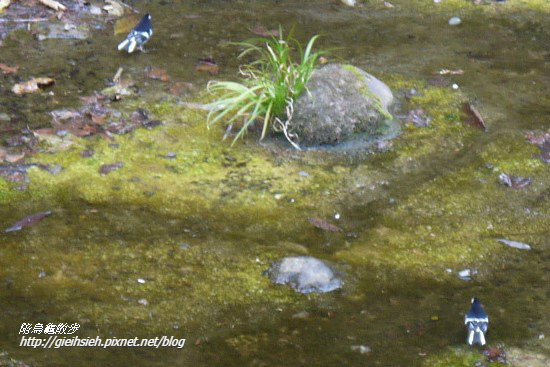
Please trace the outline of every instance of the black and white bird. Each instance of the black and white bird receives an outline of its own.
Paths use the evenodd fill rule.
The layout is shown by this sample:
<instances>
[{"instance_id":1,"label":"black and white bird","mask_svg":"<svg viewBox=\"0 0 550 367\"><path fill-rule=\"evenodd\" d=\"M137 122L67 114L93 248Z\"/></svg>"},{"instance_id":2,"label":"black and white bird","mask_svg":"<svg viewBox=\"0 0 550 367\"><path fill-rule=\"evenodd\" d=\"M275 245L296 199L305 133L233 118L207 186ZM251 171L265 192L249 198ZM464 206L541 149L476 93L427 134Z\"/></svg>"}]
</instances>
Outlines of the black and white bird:
<instances>
[{"instance_id":1,"label":"black and white bird","mask_svg":"<svg viewBox=\"0 0 550 367\"><path fill-rule=\"evenodd\" d=\"M144 52L143 45L148 42L153 33L153 30L151 22L151 14L146 14L135 28L132 29L126 39L118 45L118 50L127 49L128 53L132 53L135 49L137 47L140 51Z\"/></svg>"},{"instance_id":2,"label":"black and white bird","mask_svg":"<svg viewBox=\"0 0 550 367\"><path fill-rule=\"evenodd\" d=\"M482 346L486 344L485 335L488 329L489 319L483 307L480 302L478 298L473 298L471 302L472 303L471 307L465 316L465 324L468 330L468 334L467 341L469 345L478 344L482 345Z\"/></svg>"}]
</instances>

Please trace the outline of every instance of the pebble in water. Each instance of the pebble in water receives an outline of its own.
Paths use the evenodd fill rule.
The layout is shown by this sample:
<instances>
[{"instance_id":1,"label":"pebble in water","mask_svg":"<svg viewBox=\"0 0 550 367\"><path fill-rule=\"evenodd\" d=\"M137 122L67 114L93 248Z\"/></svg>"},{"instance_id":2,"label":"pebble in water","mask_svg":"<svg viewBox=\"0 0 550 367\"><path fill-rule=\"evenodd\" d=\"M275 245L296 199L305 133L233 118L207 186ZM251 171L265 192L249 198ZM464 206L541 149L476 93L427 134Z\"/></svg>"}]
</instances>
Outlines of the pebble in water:
<instances>
[{"instance_id":1,"label":"pebble in water","mask_svg":"<svg viewBox=\"0 0 550 367\"><path fill-rule=\"evenodd\" d=\"M372 351L370 347L366 345L353 345L355 346L351 346L351 350L359 352L361 354L366 354L371 352Z\"/></svg>"},{"instance_id":2,"label":"pebble in water","mask_svg":"<svg viewBox=\"0 0 550 367\"><path fill-rule=\"evenodd\" d=\"M461 24L462 21L461 18L455 16L455 17L450 18L448 22L450 26L456 26L460 24Z\"/></svg>"},{"instance_id":3,"label":"pebble in water","mask_svg":"<svg viewBox=\"0 0 550 367\"><path fill-rule=\"evenodd\" d=\"M513 248L524 250L531 250L531 246L527 244L521 242L504 239L497 239L497 241L506 245Z\"/></svg>"},{"instance_id":4,"label":"pebble in water","mask_svg":"<svg viewBox=\"0 0 550 367\"><path fill-rule=\"evenodd\" d=\"M469 269L465 269L460 271L459 270L458 275L459 279L466 281L470 281L472 279L471 277L474 272L473 272Z\"/></svg>"},{"instance_id":5,"label":"pebble in water","mask_svg":"<svg viewBox=\"0 0 550 367\"><path fill-rule=\"evenodd\" d=\"M297 291L301 293L310 293L315 292L320 293L329 292L341 288L342 282L325 263L313 257L304 256L298 257L289 257L285 258L280 261L273 264L270 269L266 272L274 283L279 284L288 284Z\"/></svg>"}]
</instances>

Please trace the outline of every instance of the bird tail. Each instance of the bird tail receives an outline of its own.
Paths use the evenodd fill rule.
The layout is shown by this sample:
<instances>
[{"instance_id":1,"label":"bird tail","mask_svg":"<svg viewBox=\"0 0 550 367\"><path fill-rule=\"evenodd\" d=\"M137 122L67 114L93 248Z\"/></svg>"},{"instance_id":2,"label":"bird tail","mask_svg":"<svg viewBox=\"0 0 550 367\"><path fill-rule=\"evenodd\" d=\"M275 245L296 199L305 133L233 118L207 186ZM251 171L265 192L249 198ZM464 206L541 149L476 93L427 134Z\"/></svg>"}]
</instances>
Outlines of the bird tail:
<instances>
[{"instance_id":1,"label":"bird tail","mask_svg":"<svg viewBox=\"0 0 550 367\"><path fill-rule=\"evenodd\" d=\"M128 47L128 53L132 53L134 50L137 44L136 40L134 39L136 38L132 38L130 41L130 45Z\"/></svg>"},{"instance_id":2,"label":"bird tail","mask_svg":"<svg viewBox=\"0 0 550 367\"><path fill-rule=\"evenodd\" d=\"M478 344L479 344L483 346L486 344L484 333L479 327L474 330L470 330L468 335L468 339L467 341L469 345Z\"/></svg>"},{"instance_id":3,"label":"bird tail","mask_svg":"<svg viewBox=\"0 0 550 367\"><path fill-rule=\"evenodd\" d=\"M129 42L129 41L130 40L126 39L118 45L118 49L119 51L125 48Z\"/></svg>"}]
</instances>

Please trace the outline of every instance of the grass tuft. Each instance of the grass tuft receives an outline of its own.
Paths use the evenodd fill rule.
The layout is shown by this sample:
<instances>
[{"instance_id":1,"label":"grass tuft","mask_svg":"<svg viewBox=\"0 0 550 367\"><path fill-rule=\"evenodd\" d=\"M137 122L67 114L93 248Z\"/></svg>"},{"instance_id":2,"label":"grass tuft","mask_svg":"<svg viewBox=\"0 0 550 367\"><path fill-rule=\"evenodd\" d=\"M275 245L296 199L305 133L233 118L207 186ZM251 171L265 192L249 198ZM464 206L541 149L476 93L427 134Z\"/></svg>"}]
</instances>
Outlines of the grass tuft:
<instances>
[{"instance_id":1,"label":"grass tuft","mask_svg":"<svg viewBox=\"0 0 550 367\"><path fill-rule=\"evenodd\" d=\"M249 127L257 121L262 121L263 125L260 140L265 137L270 127L279 132L283 132L288 140L297 148L300 149L292 140L295 136L290 131L290 122L292 118L292 110L293 101L306 89L306 85L323 52L313 52L313 47L318 35L311 38L304 49L299 42L290 35L288 39L284 39L280 27L279 37L265 38L258 38L236 44L245 48L238 58L251 54L257 55L257 60L240 67L240 72L243 77L242 82L222 81L211 81L208 85L208 90L220 96L217 100L209 104L209 111L207 121L209 127L223 120L229 127L234 123L242 121L242 125L235 137L232 144L245 135ZM293 61L293 54L297 51L299 58L299 62Z\"/></svg>"}]
</instances>

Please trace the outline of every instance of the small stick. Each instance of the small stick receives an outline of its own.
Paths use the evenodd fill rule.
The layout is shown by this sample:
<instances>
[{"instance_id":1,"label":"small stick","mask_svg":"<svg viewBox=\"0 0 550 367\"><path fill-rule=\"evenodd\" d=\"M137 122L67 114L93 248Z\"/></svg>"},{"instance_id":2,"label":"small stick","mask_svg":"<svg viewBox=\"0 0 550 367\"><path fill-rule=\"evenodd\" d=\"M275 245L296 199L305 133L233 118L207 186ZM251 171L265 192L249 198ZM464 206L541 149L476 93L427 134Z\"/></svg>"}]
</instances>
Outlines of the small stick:
<instances>
[{"instance_id":1,"label":"small stick","mask_svg":"<svg viewBox=\"0 0 550 367\"><path fill-rule=\"evenodd\" d=\"M119 67L112 80L114 81L112 82L118 84L120 82L120 78L122 74L123 70L123 68L121 67Z\"/></svg>"},{"instance_id":2,"label":"small stick","mask_svg":"<svg viewBox=\"0 0 550 367\"><path fill-rule=\"evenodd\" d=\"M9 22L21 23L36 22L48 21L50 19L44 18L35 18L33 19L0 19L0 23Z\"/></svg>"}]
</instances>

